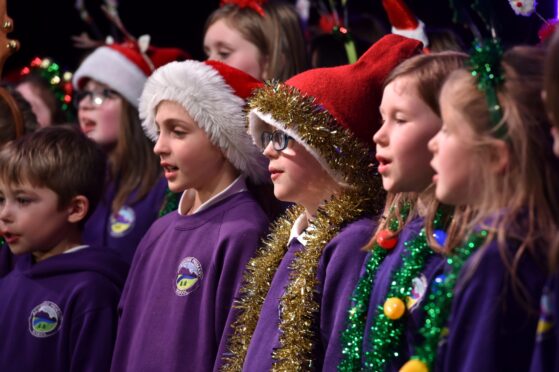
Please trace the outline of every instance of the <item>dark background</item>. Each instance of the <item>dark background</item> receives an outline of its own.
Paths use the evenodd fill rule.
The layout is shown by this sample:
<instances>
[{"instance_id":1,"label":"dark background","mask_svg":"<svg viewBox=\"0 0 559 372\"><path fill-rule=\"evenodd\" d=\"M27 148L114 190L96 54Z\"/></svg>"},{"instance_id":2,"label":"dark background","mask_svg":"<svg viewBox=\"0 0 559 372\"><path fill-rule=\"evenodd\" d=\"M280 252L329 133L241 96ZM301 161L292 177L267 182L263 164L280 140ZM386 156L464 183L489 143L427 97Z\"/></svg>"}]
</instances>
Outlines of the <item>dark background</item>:
<instances>
[{"instance_id":1,"label":"dark background","mask_svg":"<svg viewBox=\"0 0 559 372\"><path fill-rule=\"evenodd\" d=\"M36 56L50 56L66 68L74 70L83 56L85 51L74 48L70 37L90 30L82 20L74 6L75 0L8 0L8 14L14 19L15 29L9 36L21 42L21 50L9 59L4 72L18 70ZM154 45L163 46L178 46L190 52L194 58L203 58L202 45L202 30L206 18L218 5L220 1L200 0L157 0L153 1L129 0L119 0L119 13L127 29L134 35L150 34ZM478 0L482 2L490 1L496 7L495 24L501 37L506 45L525 43L533 44L537 42L537 32L543 22L535 14L528 18L514 15L507 0ZM467 42L471 42L471 34L464 25L452 23L453 13L449 6L449 0L406 0L408 5L427 25L435 27L453 27ZM348 8L351 14L366 13L374 13L379 19L388 22L380 0L348 0ZM86 6L95 19L101 32L105 35L110 33L110 26L100 11L101 0L86 0ZM536 10L546 19L554 18L556 13L556 0L540 0Z\"/></svg>"}]
</instances>

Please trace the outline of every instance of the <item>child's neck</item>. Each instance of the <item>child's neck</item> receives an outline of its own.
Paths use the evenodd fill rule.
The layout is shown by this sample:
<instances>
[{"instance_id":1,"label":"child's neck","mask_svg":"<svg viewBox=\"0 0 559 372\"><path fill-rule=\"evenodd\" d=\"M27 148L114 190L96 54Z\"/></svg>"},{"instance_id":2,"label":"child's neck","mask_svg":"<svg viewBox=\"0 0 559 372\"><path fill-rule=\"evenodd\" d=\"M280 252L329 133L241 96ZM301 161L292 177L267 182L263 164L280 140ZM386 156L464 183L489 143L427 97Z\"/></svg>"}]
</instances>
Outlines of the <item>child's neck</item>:
<instances>
[{"instance_id":1,"label":"child's neck","mask_svg":"<svg viewBox=\"0 0 559 372\"><path fill-rule=\"evenodd\" d=\"M206 202L216 195L220 193L233 183L240 174L232 166L224 168L222 172L218 172L217 176L212 179L209 183L205 184L202 188L194 189L191 198L185 198L185 204L180 206L182 214L187 215L193 214L197 210Z\"/></svg>"},{"instance_id":2,"label":"child's neck","mask_svg":"<svg viewBox=\"0 0 559 372\"><path fill-rule=\"evenodd\" d=\"M82 239L81 231L76 226L66 233L64 238L60 241L53 247L45 251L39 250L32 252L35 262L39 262L51 257L62 254L68 250L80 245L83 244Z\"/></svg>"}]
</instances>

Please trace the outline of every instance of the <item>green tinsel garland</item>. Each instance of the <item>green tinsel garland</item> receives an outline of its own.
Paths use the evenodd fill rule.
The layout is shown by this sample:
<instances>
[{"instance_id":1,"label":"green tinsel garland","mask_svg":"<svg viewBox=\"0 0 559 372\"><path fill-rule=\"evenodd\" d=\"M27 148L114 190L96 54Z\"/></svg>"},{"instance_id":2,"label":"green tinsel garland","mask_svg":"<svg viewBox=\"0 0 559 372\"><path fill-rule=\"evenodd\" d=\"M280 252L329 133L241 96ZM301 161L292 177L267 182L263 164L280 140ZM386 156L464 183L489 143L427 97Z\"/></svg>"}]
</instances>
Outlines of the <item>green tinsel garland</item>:
<instances>
[{"instance_id":1,"label":"green tinsel garland","mask_svg":"<svg viewBox=\"0 0 559 372\"><path fill-rule=\"evenodd\" d=\"M397 319L390 319L385 313L382 305L377 308L377 313L372 323L370 334L372 336L371 343L371 350L365 353L365 370L378 371L383 370L388 362L397 354L398 347L400 346L405 329L407 316L402 316ZM417 236L413 239L404 243L406 247L407 254L403 258L401 267L393 273L390 287L386 297L387 299L398 298L405 304L408 296L410 296L413 286L412 280L420 275L425 266L427 259L434 254L427 240L425 229L424 227ZM433 222L434 228L440 228L442 217L442 212L437 212Z\"/></svg>"},{"instance_id":2,"label":"green tinsel garland","mask_svg":"<svg viewBox=\"0 0 559 372\"><path fill-rule=\"evenodd\" d=\"M401 371L425 371L432 370L437 354L438 345L449 315L450 315L450 309L454 295L454 289L459 277L460 272L464 264L468 259L479 247L485 243L488 233L486 229L471 235L465 243L457 249L455 254L447 259L450 269L445 278L437 284L436 280L431 289L424 308L426 315L424 324L420 331L423 338L424 342L415 349L415 353L407 363L402 367Z\"/></svg>"},{"instance_id":3,"label":"green tinsel garland","mask_svg":"<svg viewBox=\"0 0 559 372\"><path fill-rule=\"evenodd\" d=\"M378 269L390 251L385 250L377 243L375 243L372 250L365 267L365 272L358 282L351 297L352 305L348 311L347 320L347 327L342 333L341 337L342 351L344 358L337 367L339 371L353 371L361 369L362 347L366 318L371 291L375 280ZM390 219L387 228L391 231L397 231L399 227L399 220L395 216ZM401 215L401 219L406 220L411 205L407 204L402 207Z\"/></svg>"},{"instance_id":4,"label":"green tinsel garland","mask_svg":"<svg viewBox=\"0 0 559 372\"><path fill-rule=\"evenodd\" d=\"M178 209L178 205L180 201L181 195L181 193L175 193L171 191L167 187L166 192L164 199L164 202L159 212L159 217L162 217L167 214Z\"/></svg>"},{"instance_id":5,"label":"green tinsel garland","mask_svg":"<svg viewBox=\"0 0 559 372\"><path fill-rule=\"evenodd\" d=\"M471 70L471 75L477 79L477 88L485 94L490 115L491 121L496 130L496 136L503 139L507 134L507 129L505 125L500 125L503 117L502 108L498 99L497 90L504 80L504 76L501 64L501 60L503 51L499 41L494 39L484 41L476 40L474 44L468 64Z\"/></svg>"}]
</instances>

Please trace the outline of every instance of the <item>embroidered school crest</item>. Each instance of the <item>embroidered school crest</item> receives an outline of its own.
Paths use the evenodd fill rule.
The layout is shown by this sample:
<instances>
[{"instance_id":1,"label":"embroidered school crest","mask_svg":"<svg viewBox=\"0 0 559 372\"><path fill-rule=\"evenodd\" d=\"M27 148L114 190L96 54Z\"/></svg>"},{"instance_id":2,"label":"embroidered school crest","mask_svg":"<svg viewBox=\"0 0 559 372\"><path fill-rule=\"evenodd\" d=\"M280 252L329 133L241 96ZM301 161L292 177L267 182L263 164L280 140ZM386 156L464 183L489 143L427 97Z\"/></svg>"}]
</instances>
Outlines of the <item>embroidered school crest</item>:
<instances>
[{"instance_id":1,"label":"embroidered school crest","mask_svg":"<svg viewBox=\"0 0 559 372\"><path fill-rule=\"evenodd\" d=\"M426 277L422 273L420 276L413 279L412 282L412 290L410 296L407 297L406 302L406 306L409 311L413 311L422 301L425 294L427 290L428 285Z\"/></svg>"},{"instance_id":2,"label":"embroidered school crest","mask_svg":"<svg viewBox=\"0 0 559 372\"><path fill-rule=\"evenodd\" d=\"M116 238L124 236L128 234L132 229L134 227L136 218L134 210L128 206L123 206L118 212L117 214L111 214L110 221L109 232L111 236Z\"/></svg>"},{"instance_id":3,"label":"embroidered school crest","mask_svg":"<svg viewBox=\"0 0 559 372\"><path fill-rule=\"evenodd\" d=\"M29 330L32 335L39 338L43 338L48 337L56 333L60 329L62 322L62 313L58 305L50 301L45 301L33 308L29 317Z\"/></svg>"},{"instance_id":4,"label":"embroidered school crest","mask_svg":"<svg viewBox=\"0 0 559 372\"><path fill-rule=\"evenodd\" d=\"M200 284L203 277L203 272L202 267L200 263L196 258L192 257L188 257L183 259L179 265L177 272L175 284L175 293L179 296L185 296L198 288Z\"/></svg>"}]
</instances>

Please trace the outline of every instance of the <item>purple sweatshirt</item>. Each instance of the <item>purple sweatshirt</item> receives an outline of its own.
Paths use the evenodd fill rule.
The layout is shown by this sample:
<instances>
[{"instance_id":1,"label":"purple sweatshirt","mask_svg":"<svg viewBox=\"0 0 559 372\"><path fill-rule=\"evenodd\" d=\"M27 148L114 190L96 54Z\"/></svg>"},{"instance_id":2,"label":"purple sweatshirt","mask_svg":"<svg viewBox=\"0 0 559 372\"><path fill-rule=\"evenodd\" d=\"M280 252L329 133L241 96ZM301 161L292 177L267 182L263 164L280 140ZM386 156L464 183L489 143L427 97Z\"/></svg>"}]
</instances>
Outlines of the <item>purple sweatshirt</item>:
<instances>
[{"instance_id":1,"label":"purple sweatshirt","mask_svg":"<svg viewBox=\"0 0 559 372\"><path fill-rule=\"evenodd\" d=\"M116 186L114 182L110 183L93 214L89 217L84 228L83 239L86 244L107 247L115 250L126 262L131 263L135 251L140 241L153 222L158 218L158 214L164 202L167 185L166 179L161 176L148 194L141 200L132 202L135 198L135 192L131 194L117 215L112 215L111 206L116 194Z\"/></svg>"},{"instance_id":2,"label":"purple sweatshirt","mask_svg":"<svg viewBox=\"0 0 559 372\"><path fill-rule=\"evenodd\" d=\"M555 371L559 370L559 328L557 325L557 319L559 319L558 305L559 291L559 277L556 273L547 283L540 301L540 316L537 328L536 340L532 363L530 372L540 372Z\"/></svg>"},{"instance_id":3,"label":"purple sweatshirt","mask_svg":"<svg viewBox=\"0 0 559 372\"><path fill-rule=\"evenodd\" d=\"M359 277L359 272L366 254L362 249L370 239L375 227L373 221L368 218L362 218L345 226L324 248L318 267L317 278L320 284L316 289L318 302L320 306L317 322L319 328L316 339L315 362L315 370L334 371L342 356L341 352L340 335L345 327L346 316L350 297ZM289 277L291 273L290 266L296 253L304 248L299 239L292 239L288 246L288 250L281 262L271 284L270 289L263 304L259 319L248 350L243 369L245 371L269 371L273 365L272 353L279 345L280 332L278 328L280 319L280 300L289 282Z\"/></svg>"},{"instance_id":4,"label":"purple sweatshirt","mask_svg":"<svg viewBox=\"0 0 559 372\"><path fill-rule=\"evenodd\" d=\"M210 371L219 367L216 358L225 348L229 326L234 317L231 307L247 262L253 255L267 231L269 220L249 192L243 191L229 196L192 215L180 215L176 212L169 213L155 222L138 247L120 305L121 316L112 367L114 372L133 371Z\"/></svg>"},{"instance_id":5,"label":"purple sweatshirt","mask_svg":"<svg viewBox=\"0 0 559 372\"><path fill-rule=\"evenodd\" d=\"M31 254L20 256L14 269L0 280L0 319L2 326L0 330L0 369L4 372L61 371L90 372L109 371L117 327L117 307L126 276L127 266L114 252L105 249L89 247L75 252L62 254L34 263Z\"/></svg>"},{"instance_id":6,"label":"purple sweatshirt","mask_svg":"<svg viewBox=\"0 0 559 372\"><path fill-rule=\"evenodd\" d=\"M0 278L8 274L13 268L15 264L15 256L11 252L8 245L2 239L2 243L0 245Z\"/></svg>"},{"instance_id":7,"label":"purple sweatshirt","mask_svg":"<svg viewBox=\"0 0 559 372\"><path fill-rule=\"evenodd\" d=\"M473 255L465 264L455 290L455 294L448 325L448 337L441 343L437 359L438 371L527 371L530 366L534 346L538 315L539 303L546 278L545 265L533 257L525 255L519 263L516 276L529 296L528 303L520 302L511 287L511 277L501 258L497 243L495 241ZM516 252L518 243L510 241L509 252L510 257ZM469 268L476 265L472 275Z\"/></svg>"},{"instance_id":8,"label":"purple sweatshirt","mask_svg":"<svg viewBox=\"0 0 559 372\"><path fill-rule=\"evenodd\" d=\"M442 272L444 260L440 255L434 254L427 258L426 264L420 275L413 279L412 295L408 302L408 315L406 321L405 337L398 350L399 357L392 359L385 367L385 371L398 371L413 353L413 346L418 343L418 331L422 327L424 319L422 308L423 302L428 294L428 288L436 276ZM376 317L378 308L383 306L393 278L393 273L401 267L403 256L406 252L405 242L414 240L424 226L424 219L419 217L409 222L399 233L397 245L379 267L371 293L363 343L363 355L371 349L371 336L370 331L373 321Z\"/></svg>"}]
</instances>

